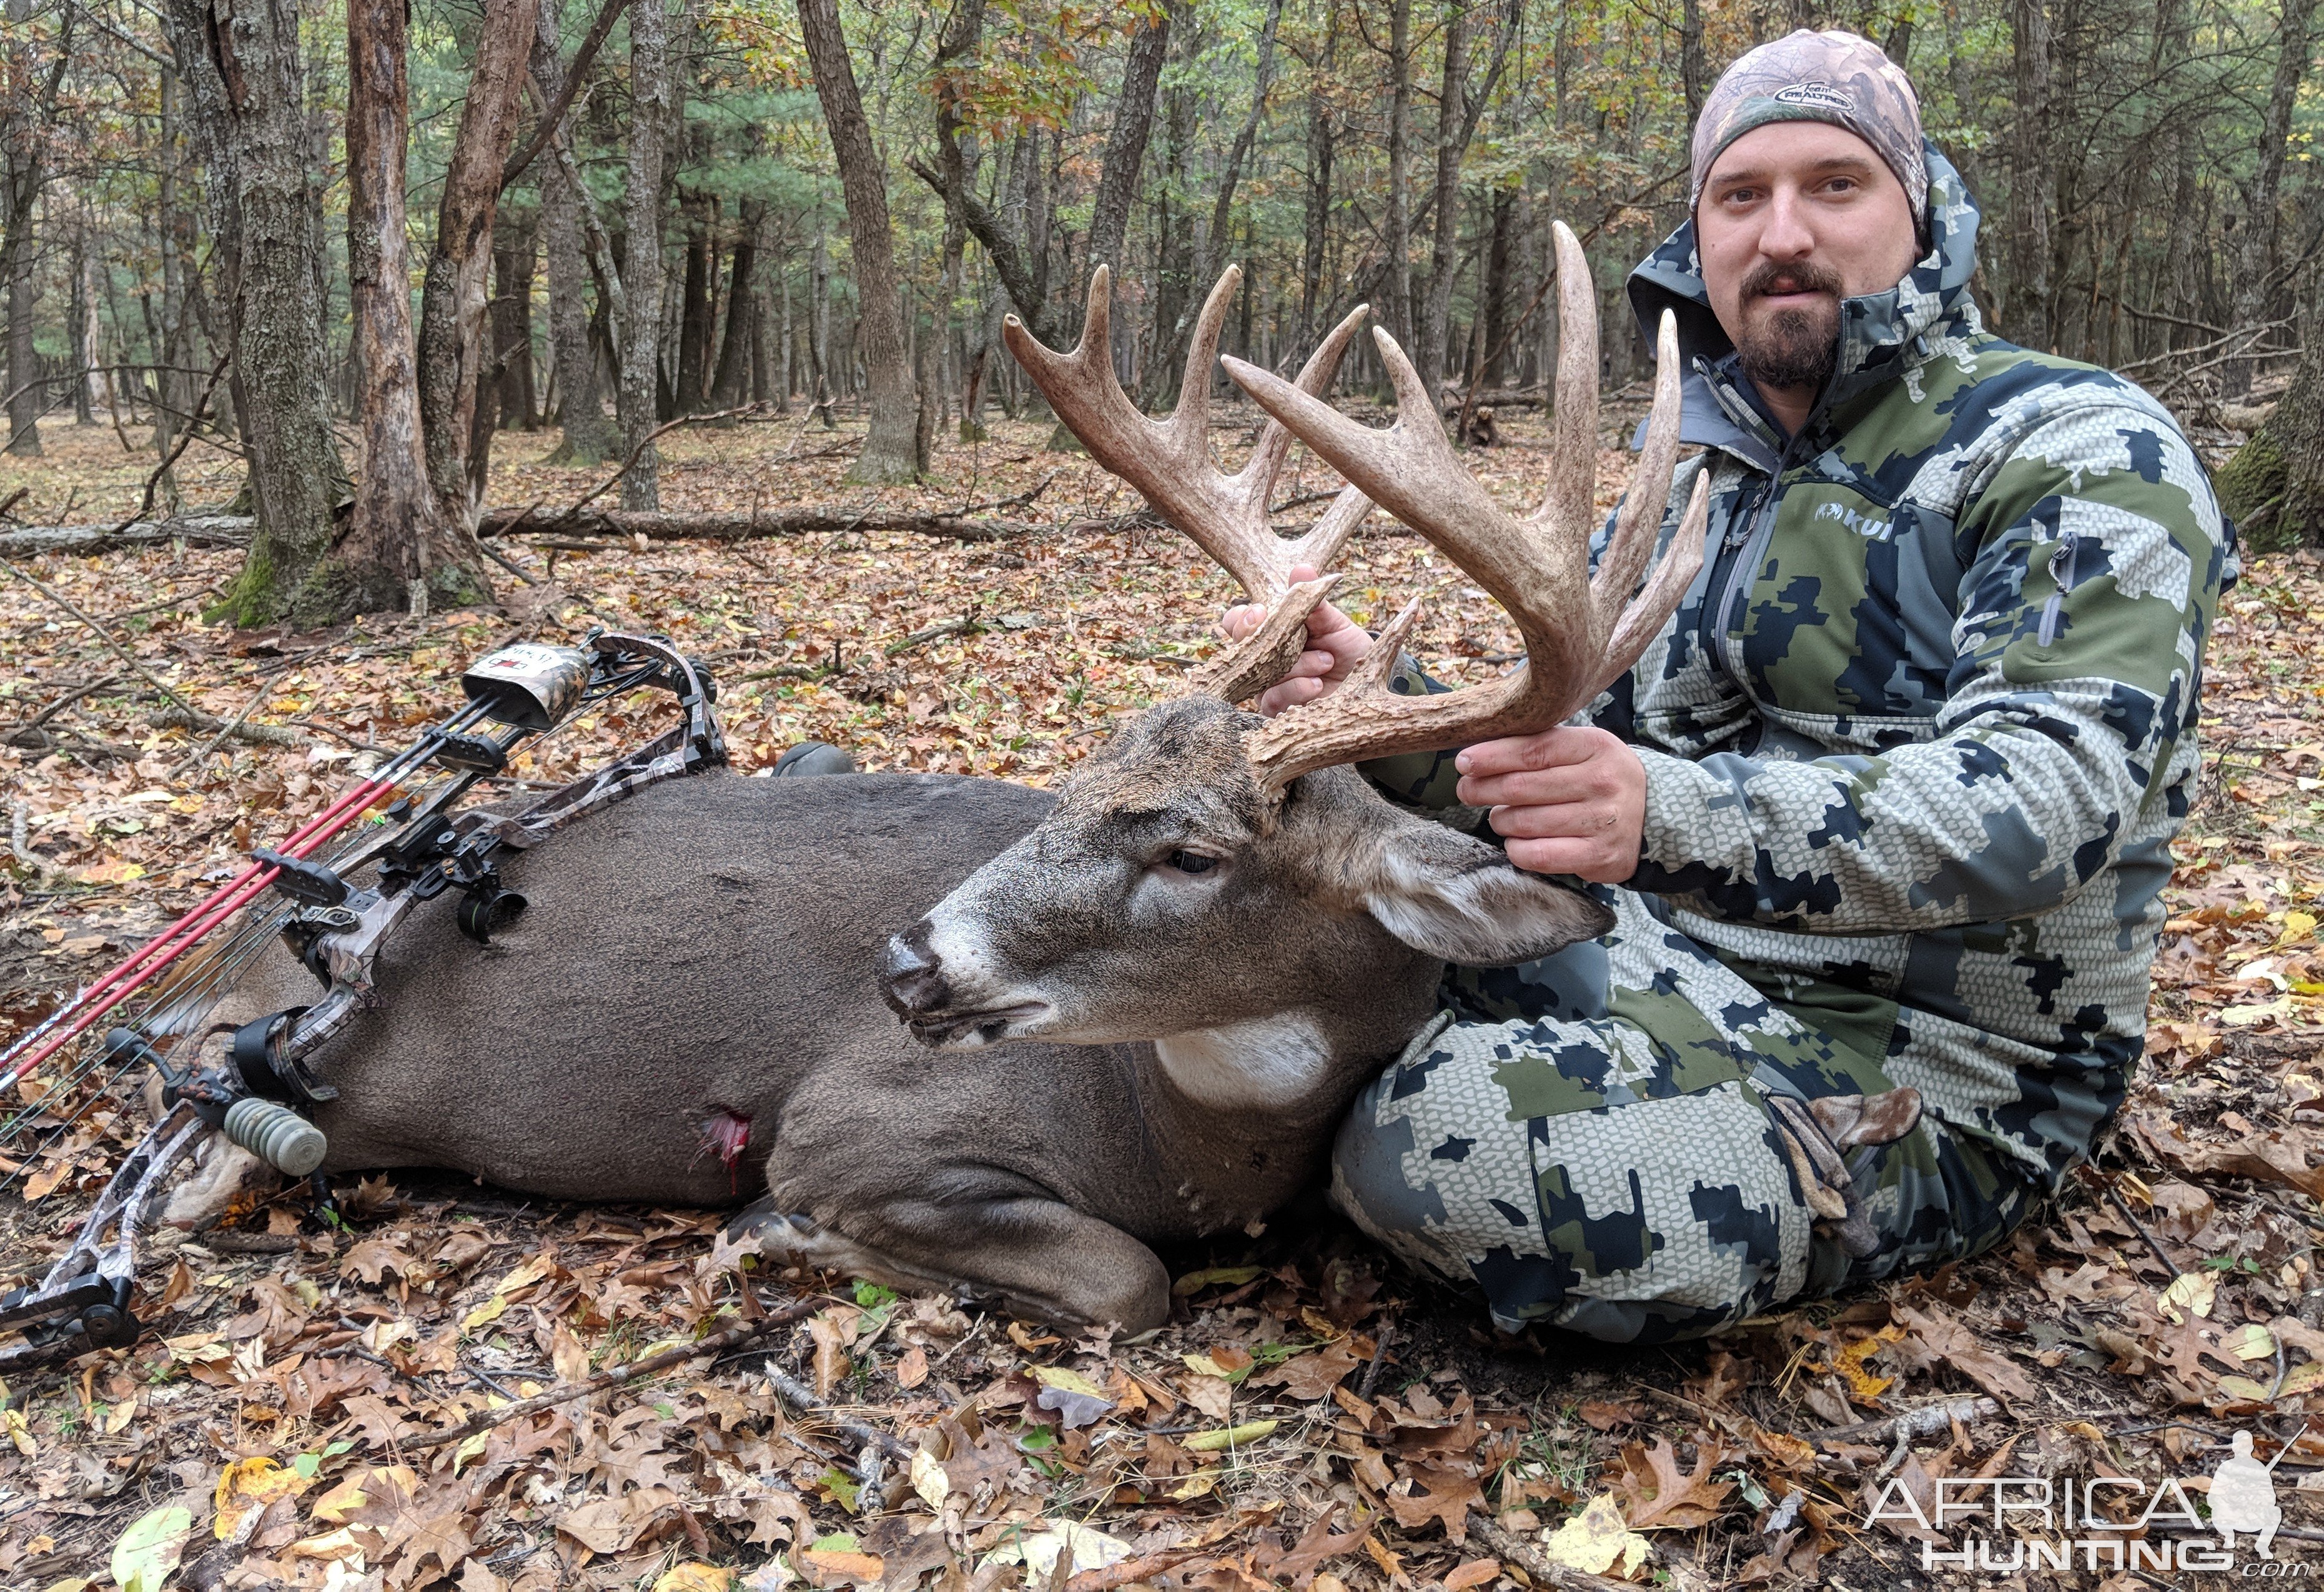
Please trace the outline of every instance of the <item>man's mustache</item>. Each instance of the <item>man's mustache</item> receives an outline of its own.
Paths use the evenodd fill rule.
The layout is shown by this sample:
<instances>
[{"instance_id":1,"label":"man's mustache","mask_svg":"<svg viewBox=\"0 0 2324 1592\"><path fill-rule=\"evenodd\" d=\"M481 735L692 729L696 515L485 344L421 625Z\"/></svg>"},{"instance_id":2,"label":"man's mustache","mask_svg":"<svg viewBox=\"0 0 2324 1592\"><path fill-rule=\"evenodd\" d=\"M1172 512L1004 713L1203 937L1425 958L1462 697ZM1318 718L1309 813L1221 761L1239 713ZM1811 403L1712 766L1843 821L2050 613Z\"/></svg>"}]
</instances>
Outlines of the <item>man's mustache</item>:
<instances>
[{"instance_id":1,"label":"man's mustache","mask_svg":"<svg viewBox=\"0 0 2324 1592\"><path fill-rule=\"evenodd\" d=\"M1776 292L1821 292L1840 298L1843 287L1837 273L1811 261L1786 264L1765 262L1751 271L1741 284L1741 296L1746 299Z\"/></svg>"}]
</instances>

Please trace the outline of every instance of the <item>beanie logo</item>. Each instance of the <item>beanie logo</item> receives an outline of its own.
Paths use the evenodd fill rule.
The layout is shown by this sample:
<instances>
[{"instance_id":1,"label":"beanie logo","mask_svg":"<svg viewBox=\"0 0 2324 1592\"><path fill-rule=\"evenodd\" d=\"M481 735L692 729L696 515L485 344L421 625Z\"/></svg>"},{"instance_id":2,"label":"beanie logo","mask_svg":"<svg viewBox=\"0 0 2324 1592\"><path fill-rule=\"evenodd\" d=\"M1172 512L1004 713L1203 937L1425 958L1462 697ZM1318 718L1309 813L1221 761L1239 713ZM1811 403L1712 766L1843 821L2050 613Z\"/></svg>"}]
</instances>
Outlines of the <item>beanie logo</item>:
<instances>
[{"instance_id":1,"label":"beanie logo","mask_svg":"<svg viewBox=\"0 0 2324 1592\"><path fill-rule=\"evenodd\" d=\"M1790 85L1775 92L1771 97L1782 104L1840 112L1855 110L1854 101L1846 94L1825 82L1814 81Z\"/></svg>"}]
</instances>

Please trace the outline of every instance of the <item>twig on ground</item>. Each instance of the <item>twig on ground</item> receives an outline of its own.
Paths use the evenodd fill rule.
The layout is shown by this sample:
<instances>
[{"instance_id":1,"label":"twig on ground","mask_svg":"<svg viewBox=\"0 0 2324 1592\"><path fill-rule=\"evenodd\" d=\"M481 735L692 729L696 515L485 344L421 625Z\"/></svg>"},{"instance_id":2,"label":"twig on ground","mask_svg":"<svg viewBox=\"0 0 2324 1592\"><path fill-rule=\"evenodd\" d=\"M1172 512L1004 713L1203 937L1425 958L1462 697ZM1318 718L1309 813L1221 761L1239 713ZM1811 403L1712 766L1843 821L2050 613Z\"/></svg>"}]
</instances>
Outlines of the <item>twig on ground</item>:
<instances>
[{"instance_id":1,"label":"twig on ground","mask_svg":"<svg viewBox=\"0 0 2324 1592\"><path fill-rule=\"evenodd\" d=\"M232 721L225 722L199 750L190 754L170 770L164 778L164 783L174 783L189 770L202 763L226 740L242 728L252 712L275 690L271 680L255 691Z\"/></svg>"},{"instance_id":2,"label":"twig on ground","mask_svg":"<svg viewBox=\"0 0 2324 1592\"><path fill-rule=\"evenodd\" d=\"M1532 1544L1503 1528L1480 1512L1472 1511L1467 1520L1468 1532L1503 1560L1520 1569L1534 1584L1558 1588L1562 1592L1609 1592L1631 1587L1631 1583L1619 1582L1555 1563Z\"/></svg>"},{"instance_id":3,"label":"twig on ground","mask_svg":"<svg viewBox=\"0 0 2324 1592\"><path fill-rule=\"evenodd\" d=\"M200 711L144 667L105 627L43 582L8 560L0 559L0 566L64 610L93 633L143 681L189 713L198 714Z\"/></svg>"},{"instance_id":4,"label":"twig on ground","mask_svg":"<svg viewBox=\"0 0 2324 1592\"><path fill-rule=\"evenodd\" d=\"M763 1316L710 1337L599 1373L593 1376L484 1413L444 1431L427 1434L403 1446L410 1451L425 1451L468 1438L546 1409L657 1374L706 1355L714 1355L811 1315L826 1305L826 1300L809 1298L794 1302Z\"/></svg>"},{"instance_id":5,"label":"twig on ground","mask_svg":"<svg viewBox=\"0 0 2324 1592\"><path fill-rule=\"evenodd\" d=\"M2102 1192L2135 1233L2151 1250L2174 1281L2182 1275L2181 1268L2173 1262L2156 1238L2136 1219L2115 1186L2113 1180L2098 1173L2098 1179Z\"/></svg>"},{"instance_id":6,"label":"twig on ground","mask_svg":"<svg viewBox=\"0 0 2324 1592\"><path fill-rule=\"evenodd\" d=\"M300 749L312 743L309 738L289 727L240 723L225 732L231 737L253 744ZM150 722L159 728L187 728L200 732L217 732L225 722L198 709L163 707L152 715Z\"/></svg>"},{"instance_id":7,"label":"twig on ground","mask_svg":"<svg viewBox=\"0 0 2324 1592\"><path fill-rule=\"evenodd\" d=\"M1395 1336L1397 1325L1395 1318L1391 1317L1385 1321L1375 1336L1374 1354L1359 1385L1358 1396L1368 1402L1372 1398L1388 1357L1388 1350Z\"/></svg>"},{"instance_id":8,"label":"twig on ground","mask_svg":"<svg viewBox=\"0 0 2324 1592\"><path fill-rule=\"evenodd\" d=\"M815 1415L822 1423L862 1447L876 1448L899 1462L908 1463L913 1449L895 1436L838 1414L833 1405L799 1381L772 1363L771 1359L761 1369L780 1399L799 1413Z\"/></svg>"},{"instance_id":9,"label":"twig on ground","mask_svg":"<svg viewBox=\"0 0 2324 1592\"><path fill-rule=\"evenodd\" d=\"M972 609L959 618L942 622L911 633L884 649L884 656L892 658L932 641L949 636L981 631L983 627L978 621L975 609Z\"/></svg>"},{"instance_id":10,"label":"twig on ground","mask_svg":"<svg viewBox=\"0 0 2324 1592\"><path fill-rule=\"evenodd\" d=\"M539 586L541 583L538 578L530 575L507 557L502 555L480 538L476 543L480 550L492 561L512 575L528 586Z\"/></svg>"},{"instance_id":11,"label":"twig on ground","mask_svg":"<svg viewBox=\"0 0 2324 1592\"><path fill-rule=\"evenodd\" d=\"M78 687L53 701L29 719L14 727L7 737L10 744L23 744L17 738L40 730L65 708L120 681L123 676L112 674Z\"/></svg>"},{"instance_id":12,"label":"twig on ground","mask_svg":"<svg viewBox=\"0 0 2324 1592\"><path fill-rule=\"evenodd\" d=\"M1964 1426L2001 1413L1997 1400L1983 1394L1944 1400L1892 1416L1807 1434L1807 1440L1821 1446L1840 1442L1877 1444L1894 1436L1909 1440L1931 1436L1948 1430L1956 1419Z\"/></svg>"}]
</instances>

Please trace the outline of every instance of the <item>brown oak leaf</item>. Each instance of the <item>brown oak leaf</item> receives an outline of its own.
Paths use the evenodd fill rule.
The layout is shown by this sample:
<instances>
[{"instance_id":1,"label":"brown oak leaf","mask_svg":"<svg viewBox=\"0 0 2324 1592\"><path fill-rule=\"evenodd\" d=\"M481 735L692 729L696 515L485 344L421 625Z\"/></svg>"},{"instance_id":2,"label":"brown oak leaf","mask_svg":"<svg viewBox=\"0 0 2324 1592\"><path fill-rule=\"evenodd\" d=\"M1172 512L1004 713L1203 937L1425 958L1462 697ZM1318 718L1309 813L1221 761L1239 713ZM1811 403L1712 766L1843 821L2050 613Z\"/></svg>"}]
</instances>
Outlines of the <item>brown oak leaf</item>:
<instances>
[{"instance_id":1,"label":"brown oak leaf","mask_svg":"<svg viewBox=\"0 0 2324 1592\"><path fill-rule=\"evenodd\" d=\"M1386 1504L1406 1531L1416 1530L1433 1519L1441 1520L1448 1539L1455 1544L1466 1542L1466 1514L1472 1508L1484 1513L1489 1508L1476 1478L1458 1468L1420 1463L1408 1466L1404 1472L1411 1489L1402 1495L1392 1490L1385 1495Z\"/></svg>"},{"instance_id":2,"label":"brown oak leaf","mask_svg":"<svg viewBox=\"0 0 2324 1592\"><path fill-rule=\"evenodd\" d=\"M1732 1456L1713 1440L1706 1439L1699 1445L1697 1463L1692 1472L1683 1470L1676 1450L1666 1439L1657 1438L1651 1448L1633 1441L1622 1449L1624 1473L1618 1485L1625 1498L1625 1513L1633 1530L1699 1528L1721 1514L1734 1484L1714 1479L1715 1469Z\"/></svg>"},{"instance_id":3,"label":"brown oak leaf","mask_svg":"<svg viewBox=\"0 0 2324 1592\"><path fill-rule=\"evenodd\" d=\"M1926 1350L1943 1360L1996 1399L2028 1401L2036 1395L2031 1379L2022 1368L2000 1354L1981 1345L1973 1332L1960 1321L1933 1311L1925 1314L1900 1305L1893 1310L1894 1320L1904 1326Z\"/></svg>"},{"instance_id":4,"label":"brown oak leaf","mask_svg":"<svg viewBox=\"0 0 2324 1592\"><path fill-rule=\"evenodd\" d=\"M1281 1386L1289 1398L1306 1403L1323 1398L1361 1362L1346 1339L1320 1349L1296 1356L1275 1367L1254 1374L1249 1380L1252 1385Z\"/></svg>"}]
</instances>

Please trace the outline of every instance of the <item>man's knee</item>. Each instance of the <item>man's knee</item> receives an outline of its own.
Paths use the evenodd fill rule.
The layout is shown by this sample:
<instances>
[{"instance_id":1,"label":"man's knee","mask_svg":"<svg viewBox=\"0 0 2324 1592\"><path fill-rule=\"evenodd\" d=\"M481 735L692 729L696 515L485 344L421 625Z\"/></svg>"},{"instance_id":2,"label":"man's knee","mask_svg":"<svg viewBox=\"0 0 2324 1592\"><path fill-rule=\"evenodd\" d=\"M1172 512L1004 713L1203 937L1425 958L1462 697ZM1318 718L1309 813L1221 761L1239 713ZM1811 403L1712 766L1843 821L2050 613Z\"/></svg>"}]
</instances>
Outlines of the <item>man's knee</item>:
<instances>
[{"instance_id":1,"label":"man's knee","mask_svg":"<svg viewBox=\"0 0 2324 1592\"><path fill-rule=\"evenodd\" d=\"M1496 1321L1510 1330L1535 1321L1613 1342L1656 1342L1706 1334L1791 1296L1805 1284L1812 1218L1775 1147L1763 1106L1742 1083L1527 1120L1510 1120L1507 1103L1474 1087L1486 1080L1429 1077L1426 1090L1399 1093L1394 1069L1360 1097L1334 1146L1333 1197L1351 1219L1407 1262L1451 1283L1481 1287Z\"/></svg>"}]
</instances>

